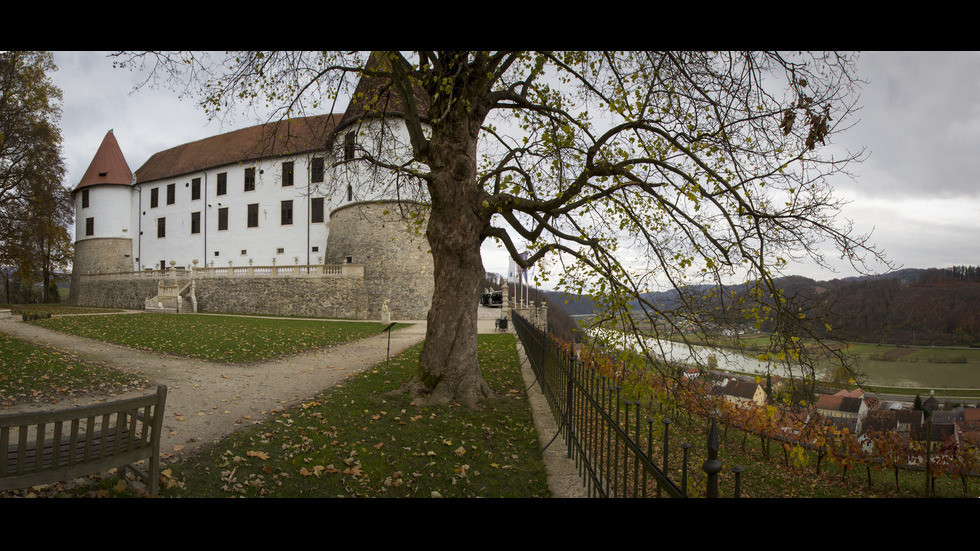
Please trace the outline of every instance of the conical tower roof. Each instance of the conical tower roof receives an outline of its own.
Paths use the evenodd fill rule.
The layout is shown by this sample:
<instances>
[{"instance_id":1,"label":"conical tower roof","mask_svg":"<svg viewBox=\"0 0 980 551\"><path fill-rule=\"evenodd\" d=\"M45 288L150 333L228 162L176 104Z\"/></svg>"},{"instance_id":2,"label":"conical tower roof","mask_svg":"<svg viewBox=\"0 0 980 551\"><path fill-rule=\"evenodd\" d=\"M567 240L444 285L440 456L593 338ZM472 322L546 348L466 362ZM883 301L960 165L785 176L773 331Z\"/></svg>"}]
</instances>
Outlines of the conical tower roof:
<instances>
[{"instance_id":1,"label":"conical tower roof","mask_svg":"<svg viewBox=\"0 0 980 551\"><path fill-rule=\"evenodd\" d=\"M358 83L349 105L340 122L334 130L328 142L328 147L344 128L368 118L395 117L404 118L405 106L390 78L374 75L364 75ZM391 64L387 57L381 52L374 51L370 56L364 67L365 71L374 72L391 72ZM414 101L420 118L427 121L427 113L430 101L428 95L417 83L413 88Z\"/></svg>"},{"instance_id":2,"label":"conical tower roof","mask_svg":"<svg viewBox=\"0 0 980 551\"><path fill-rule=\"evenodd\" d=\"M126 162L111 129L106 135L91 163L73 192L85 187L105 184L130 186L132 182L132 172Z\"/></svg>"}]
</instances>

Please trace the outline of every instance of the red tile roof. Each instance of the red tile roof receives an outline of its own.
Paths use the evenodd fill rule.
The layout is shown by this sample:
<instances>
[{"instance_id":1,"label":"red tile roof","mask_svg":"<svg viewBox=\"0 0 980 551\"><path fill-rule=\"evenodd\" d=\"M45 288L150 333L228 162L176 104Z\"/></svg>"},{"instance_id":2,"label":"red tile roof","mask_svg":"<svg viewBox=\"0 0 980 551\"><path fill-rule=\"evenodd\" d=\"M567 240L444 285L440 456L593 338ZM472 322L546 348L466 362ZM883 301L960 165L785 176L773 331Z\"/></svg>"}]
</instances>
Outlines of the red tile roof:
<instances>
[{"instance_id":1,"label":"red tile roof","mask_svg":"<svg viewBox=\"0 0 980 551\"><path fill-rule=\"evenodd\" d=\"M339 120L341 115L329 114L280 121L251 127L188 143L154 154L136 171L137 182L146 182L184 175L239 162L318 151L324 148L327 138Z\"/></svg>"},{"instance_id":2,"label":"red tile roof","mask_svg":"<svg viewBox=\"0 0 980 551\"><path fill-rule=\"evenodd\" d=\"M74 190L89 186L106 184L113 185L123 185L130 186L133 174L121 151L111 129L104 138L91 163Z\"/></svg>"},{"instance_id":3,"label":"red tile roof","mask_svg":"<svg viewBox=\"0 0 980 551\"><path fill-rule=\"evenodd\" d=\"M405 106L398 93L394 88L391 79L381 75L364 75L359 81L343 118L337 125L336 133L330 137L331 143L343 129L360 121L371 118L380 118L385 116L404 117ZM383 73L392 71L390 62L381 52L372 52L363 70L370 72L374 71ZM418 85L413 85L412 94L420 118L427 121L427 112L430 105L428 94Z\"/></svg>"}]
</instances>

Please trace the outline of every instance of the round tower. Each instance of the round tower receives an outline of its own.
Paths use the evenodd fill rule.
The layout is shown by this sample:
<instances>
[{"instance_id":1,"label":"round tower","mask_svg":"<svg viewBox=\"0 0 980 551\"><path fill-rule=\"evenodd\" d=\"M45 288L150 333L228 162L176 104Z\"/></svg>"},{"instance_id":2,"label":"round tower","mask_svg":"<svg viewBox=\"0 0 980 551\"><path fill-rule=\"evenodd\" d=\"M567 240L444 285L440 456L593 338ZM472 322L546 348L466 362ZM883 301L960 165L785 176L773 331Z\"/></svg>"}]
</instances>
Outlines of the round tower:
<instances>
[{"instance_id":1,"label":"round tower","mask_svg":"<svg viewBox=\"0 0 980 551\"><path fill-rule=\"evenodd\" d=\"M79 275L94 273L125 272L134 270L132 239L132 173L124 158L111 129L106 135L90 165L72 192L75 208L75 248L69 301L73 304L77 301Z\"/></svg>"},{"instance_id":2,"label":"round tower","mask_svg":"<svg viewBox=\"0 0 980 551\"><path fill-rule=\"evenodd\" d=\"M363 265L369 319L379 319L386 302L392 319L407 320L425 319L429 310L434 287L432 259L424 232L424 208L420 205L402 201L367 201L348 204L333 211L330 217L325 263L330 264L349 263Z\"/></svg>"},{"instance_id":3,"label":"round tower","mask_svg":"<svg viewBox=\"0 0 980 551\"><path fill-rule=\"evenodd\" d=\"M408 107L384 73L391 71L390 61L378 52L373 52L364 68L373 75L362 76L342 118L327 141L326 147L334 162L333 176L336 184L346 191L342 204L330 213L325 260L327 264L349 263L363 265L369 319L380 319L386 304L392 319L411 320L425 319L430 308L434 286L432 257L424 234L427 196L426 186L399 173L380 168L363 159L368 158L382 159L393 165L403 166L414 157L405 119ZM428 97L420 87L412 89L412 104L422 125L427 124Z\"/></svg>"}]
</instances>

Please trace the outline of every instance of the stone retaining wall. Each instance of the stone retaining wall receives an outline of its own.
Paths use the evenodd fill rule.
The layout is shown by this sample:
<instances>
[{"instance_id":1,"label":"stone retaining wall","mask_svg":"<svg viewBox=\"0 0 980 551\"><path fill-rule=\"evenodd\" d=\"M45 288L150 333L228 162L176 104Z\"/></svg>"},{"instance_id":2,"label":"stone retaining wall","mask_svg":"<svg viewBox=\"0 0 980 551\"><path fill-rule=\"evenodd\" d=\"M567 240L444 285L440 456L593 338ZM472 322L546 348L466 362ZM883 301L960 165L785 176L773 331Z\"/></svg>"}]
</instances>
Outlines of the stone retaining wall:
<instances>
[{"instance_id":1,"label":"stone retaining wall","mask_svg":"<svg viewBox=\"0 0 980 551\"><path fill-rule=\"evenodd\" d=\"M367 299L363 277L325 277L296 278L226 277L195 279L195 292L199 311L268 315L324 317L351 319L367 319ZM157 295L159 279L145 278L87 278L83 276L79 280L77 305L82 306L112 308L143 309L146 300ZM182 287L190 280L177 277L178 286Z\"/></svg>"}]
</instances>

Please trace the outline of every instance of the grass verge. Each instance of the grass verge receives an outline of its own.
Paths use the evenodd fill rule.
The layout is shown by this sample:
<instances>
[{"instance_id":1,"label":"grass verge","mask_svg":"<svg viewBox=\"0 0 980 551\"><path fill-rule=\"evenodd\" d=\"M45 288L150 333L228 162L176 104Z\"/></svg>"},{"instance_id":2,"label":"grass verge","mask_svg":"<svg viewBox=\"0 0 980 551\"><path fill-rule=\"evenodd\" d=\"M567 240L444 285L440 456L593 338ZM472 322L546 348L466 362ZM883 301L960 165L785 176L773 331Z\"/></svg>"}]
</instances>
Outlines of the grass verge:
<instances>
[{"instance_id":1,"label":"grass verge","mask_svg":"<svg viewBox=\"0 0 980 551\"><path fill-rule=\"evenodd\" d=\"M39 304L0 304L0 309L10 309L12 315L19 317L23 313L32 314L48 314L55 315L78 314L108 313L122 311L118 309L102 308L78 307L65 304L49 303L43 303Z\"/></svg>"},{"instance_id":2,"label":"grass verge","mask_svg":"<svg viewBox=\"0 0 980 551\"><path fill-rule=\"evenodd\" d=\"M123 314L118 315L70 316L33 321L29 323L54 330L145 350L224 363L245 363L272 359L360 339L379 334L385 326L375 322L347 322L277 318L261 318L191 314L172 315L158 314ZM393 329L407 328L408 324L397 324Z\"/></svg>"}]
</instances>

